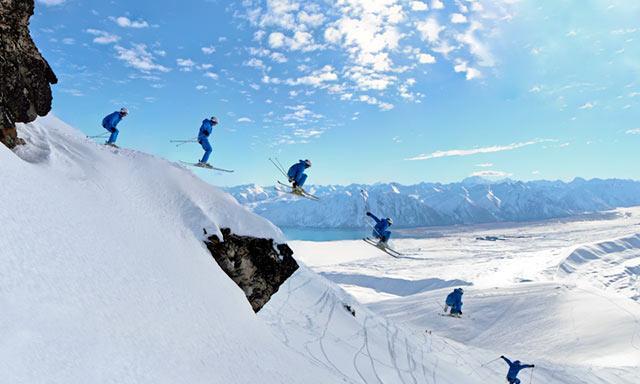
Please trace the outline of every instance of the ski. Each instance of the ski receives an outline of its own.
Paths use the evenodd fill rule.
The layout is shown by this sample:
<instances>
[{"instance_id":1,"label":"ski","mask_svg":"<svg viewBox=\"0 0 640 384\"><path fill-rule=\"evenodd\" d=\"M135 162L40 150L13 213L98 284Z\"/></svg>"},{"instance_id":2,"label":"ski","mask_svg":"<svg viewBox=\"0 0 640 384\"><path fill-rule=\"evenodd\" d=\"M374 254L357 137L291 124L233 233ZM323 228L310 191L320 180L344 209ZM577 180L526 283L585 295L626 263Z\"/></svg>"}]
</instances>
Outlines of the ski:
<instances>
[{"instance_id":1,"label":"ski","mask_svg":"<svg viewBox=\"0 0 640 384\"><path fill-rule=\"evenodd\" d=\"M277 188L276 189L282 192L291 194L305 198L315 201L320 201L320 198L305 191L304 189L300 188L301 192L295 191L292 186L286 184L279 181L277 181L278 184L285 187L289 188L289 190L284 190Z\"/></svg>"},{"instance_id":2,"label":"ski","mask_svg":"<svg viewBox=\"0 0 640 384\"><path fill-rule=\"evenodd\" d=\"M214 167L210 165L202 165L199 163L193 163L181 161L179 162L183 164L204 169L214 170L228 173L232 173L235 171L221 168Z\"/></svg>"},{"instance_id":3,"label":"ski","mask_svg":"<svg viewBox=\"0 0 640 384\"><path fill-rule=\"evenodd\" d=\"M458 319L462 318L462 315L456 315L441 313L439 313L439 315L445 317L458 318Z\"/></svg>"},{"instance_id":4,"label":"ski","mask_svg":"<svg viewBox=\"0 0 640 384\"><path fill-rule=\"evenodd\" d=\"M371 245L386 253L391 256L395 258L398 258L403 256L403 254L397 251L396 251L389 247L378 242L378 241L368 238L363 238L362 240Z\"/></svg>"},{"instance_id":5,"label":"ski","mask_svg":"<svg viewBox=\"0 0 640 384\"><path fill-rule=\"evenodd\" d=\"M114 143L106 143L103 145L110 147L118 149L120 149L120 147Z\"/></svg>"}]
</instances>

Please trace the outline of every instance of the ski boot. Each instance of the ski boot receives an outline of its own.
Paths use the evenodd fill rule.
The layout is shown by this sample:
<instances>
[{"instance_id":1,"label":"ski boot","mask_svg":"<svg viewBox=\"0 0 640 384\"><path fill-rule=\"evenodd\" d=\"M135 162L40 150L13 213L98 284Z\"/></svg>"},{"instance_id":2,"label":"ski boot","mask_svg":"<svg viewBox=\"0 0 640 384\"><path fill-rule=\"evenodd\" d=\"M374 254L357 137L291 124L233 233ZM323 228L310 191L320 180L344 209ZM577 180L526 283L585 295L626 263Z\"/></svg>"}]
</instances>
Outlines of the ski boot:
<instances>
[{"instance_id":1,"label":"ski boot","mask_svg":"<svg viewBox=\"0 0 640 384\"><path fill-rule=\"evenodd\" d=\"M117 146L114 142L110 142L109 141L105 142L105 145L108 146L115 148L119 148L119 146Z\"/></svg>"},{"instance_id":2,"label":"ski boot","mask_svg":"<svg viewBox=\"0 0 640 384\"><path fill-rule=\"evenodd\" d=\"M212 168L212 167L209 163L205 163L201 161L197 161L199 162L195 164L196 167L207 168Z\"/></svg>"}]
</instances>

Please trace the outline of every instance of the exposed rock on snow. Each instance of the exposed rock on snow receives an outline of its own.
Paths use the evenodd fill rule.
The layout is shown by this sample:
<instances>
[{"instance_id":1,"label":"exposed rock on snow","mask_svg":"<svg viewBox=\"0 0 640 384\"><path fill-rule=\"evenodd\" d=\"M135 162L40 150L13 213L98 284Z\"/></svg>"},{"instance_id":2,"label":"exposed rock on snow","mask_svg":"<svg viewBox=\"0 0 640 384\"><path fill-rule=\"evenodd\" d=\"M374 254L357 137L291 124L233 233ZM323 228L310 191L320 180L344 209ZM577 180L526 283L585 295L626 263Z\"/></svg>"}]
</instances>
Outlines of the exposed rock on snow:
<instances>
[{"instance_id":1,"label":"exposed rock on snow","mask_svg":"<svg viewBox=\"0 0 640 384\"><path fill-rule=\"evenodd\" d=\"M52 97L50 85L57 83L57 78L48 63L42 56L31 38L28 27L30 18L34 11L34 0L0 0L0 141L11 148L20 143L17 137L15 123L20 122L28 123L36 119L39 115L44 117L51 109Z\"/></svg>"},{"instance_id":2,"label":"exposed rock on snow","mask_svg":"<svg viewBox=\"0 0 640 384\"><path fill-rule=\"evenodd\" d=\"M220 241L217 235L213 235L208 238L207 247L221 268L244 292L254 311L258 312L269 300L273 294L277 292L280 286L298 269L298 265L292 256L294 252L285 244L274 244L273 239L266 239L247 236L233 235L228 227L221 230L225 242Z\"/></svg>"}]
</instances>

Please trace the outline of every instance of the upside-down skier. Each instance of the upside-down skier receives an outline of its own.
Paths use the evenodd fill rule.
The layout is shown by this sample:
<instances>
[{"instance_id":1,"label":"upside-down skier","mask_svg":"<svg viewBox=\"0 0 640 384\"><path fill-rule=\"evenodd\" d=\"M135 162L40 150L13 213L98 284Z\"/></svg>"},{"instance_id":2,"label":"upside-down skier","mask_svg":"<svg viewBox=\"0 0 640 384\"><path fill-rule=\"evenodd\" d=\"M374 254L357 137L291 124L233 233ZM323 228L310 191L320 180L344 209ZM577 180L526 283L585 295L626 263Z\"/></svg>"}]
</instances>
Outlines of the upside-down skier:
<instances>
[{"instance_id":1,"label":"upside-down skier","mask_svg":"<svg viewBox=\"0 0 640 384\"><path fill-rule=\"evenodd\" d=\"M102 125L105 129L111 133L110 138L104 143L107 145L116 147L115 143L117 139L119 132L117 126L123 118L127 116L128 112L127 108L122 108L118 111L112 113L103 118Z\"/></svg>"},{"instance_id":2,"label":"upside-down skier","mask_svg":"<svg viewBox=\"0 0 640 384\"><path fill-rule=\"evenodd\" d=\"M213 117L203 120L203 121L199 130L197 141L202 147L205 152L203 156L196 165L200 167L210 168L211 166L208 162L210 156L212 152L212 148L208 138L211 134L214 126L218 125L218 120L215 116L211 116Z\"/></svg>"},{"instance_id":3,"label":"upside-down skier","mask_svg":"<svg viewBox=\"0 0 640 384\"><path fill-rule=\"evenodd\" d=\"M393 219L389 218L380 219L370 212L366 212L366 215L372 218L376 223L374 227L373 234L374 238L378 239L380 245L386 245L389 240L391 236L391 231L388 230L389 227L393 225Z\"/></svg>"},{"instance_id":4,"label":"upside-down skier","mask_svg":"<svg viewBox=\"0 0 640 384\"><path fill-rule=\"evenodd\" d=\"M299 160L299 162L292 165L288 170L287 175L289 180L292 184L292 188L294 193L303 193L302 188L306 181L307 177L305 170L311 167L312 163L309 159L304 160Z\"/></svg>"},{"instance_id":5,"label":"upside-down skier","mask_svg":"<svg viewBox=\"0 0 640 384\"><path fill-rule=\"evenodd\" d=\"M509 365L509 369L506 378L509 384L519 384L522 382L517 377L518 373L523 369L528 368L533 368L536 366L533 364L523 364L518 360L512 362L504 356L499 356Z\"/></svg>"}]
</instances>

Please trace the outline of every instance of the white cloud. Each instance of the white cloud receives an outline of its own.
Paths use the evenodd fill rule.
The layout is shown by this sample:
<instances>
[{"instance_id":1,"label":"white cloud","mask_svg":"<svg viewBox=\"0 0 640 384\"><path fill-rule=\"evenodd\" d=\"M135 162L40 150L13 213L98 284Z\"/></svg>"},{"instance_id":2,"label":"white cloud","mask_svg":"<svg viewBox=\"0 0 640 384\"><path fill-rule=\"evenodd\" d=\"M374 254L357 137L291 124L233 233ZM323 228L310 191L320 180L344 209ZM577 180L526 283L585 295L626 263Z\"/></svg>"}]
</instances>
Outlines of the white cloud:
<instances>
[{"instance_id":1,"label":"white cloud","mask_svg":"<svg viewBox=\"0 0 640 384\"><path fill-rule=\"evenodd\" d=\"M204 54L209 55L210 55L216 52L216 51L215 47L211 46L206 46L208 47L202 47L201 50Z\"/></svg>"},{"instance_id":2,"label":"white cloud","mask_svg":"<svg viewBox=\"0 0 640 384\"><path fill-rule=\"evenodd\" d=\"M631 129L626 131L626 134L640 135L640 128L635 128L637 129Z\"/></svg>"},{"instance_id":3,"label":"white cloud","mask_svg":"<svg viewBox=\"0 0 640 384\"><path fill-rule=\"evenodd\" d=\"M471 80L482 77L482 73L478 70L474 68L468 66L468 62L460 60L456 60L456 64L454 67L454 71L457 73L465 73L466 75L466 80Z\"/></svg>"},{"instance_id":4,"label":"white cloud","mask_svg":"<svg viewBox=\"0 0 640 384\"><path fill-rule=\"evenodd\" d=\"M252 123L253 121L253 120L247 117L240 117L242 118L238 118L237 121L239 123Z\"/></svg>"},{"instance_id":5,"label":"white cloud","mask_svg":"<svg viewBox=\"0 0 640 384\"><path fill-rule=\"evenodd\" d=\"M283 54L279 52L272 52L270 55L270 57L274 62L279 63L284 63L288 61L287 57Z\"/></svg>"},{"instance_id":6,"label":"white cloud","mask_svg":"<svg viewBox=\"0 0 640 384\"><path fill-rule=\"evenodd\" d=\"M509 151L545 142L552 141L547 139L538 139L529 141L500 146L500 145L470 149L441 150L428 154L422 154L405 160L424 160L447 157L462 156L469 156L479 154L494 153L496 152Z\"/></svg>"},{"instance_id":7,"label":"white cloud","mask_svg":"<svg viewBox=\"0 0 640 384\"><path fill-rule=\"evenodd\" d=\"M445 8L444 7L444 3L440 0L432 0L431 7L431 8L436 10Z\"/></svg>"},{"instance_id":8,"label":"white cloud","mask_svg":"<svg viewBox=\"0 0 640 384\"><path fill-rule=\"evenodd\" d=\"M252 58L248 60L242 63L245 66L262 69L266 68L262 60L256 58Z\"/></svg>"},{"instance_id":9,"label":"white cloud","mask_svg":"<svg viewBox=\"0 0 640 384\"><path fill-rule=\"evenodd\" d=\"M594 102L586 102L586 103L582 105L577 109L584 110L588 110L593 109L596 105L596 103Z\"/></svg>"},{"instance_id":10,"label":"white cloud","mask_svg":"<svg viewBox=\"0 0 640 384\"><path fill-rule=\"evenodd\" d=\"M532 93L538 93L542 91L543 90L543 86L541 85L535 85L529 89L529 92Z\"/></svg>"},{"instance_id":11,"label":"white cloud","mask_svg":"<svg viewBox=\"0 0 640 384\"><path fill-rule=\"evenodd\" d=\"M180 66L180 71L186 72L190 72L196 64L195 62L190 59L185 59L179 58L176 61L179 68Z\"/></svg>"},{"instance_id":12,"label":"white cloud","mask_svg":"<svg viewBox=\"0 0 640 384\"><path fill-rule=\"evenodd\" d=\"M208 87L204 85L197 85L196 88L196 90L203 91L207 89Z\"/></svg>"},{"instance_id":13,"label":"white cloud","mask_svg":"<svg viewBox=\"0 0 640 384\"><path fill-rule=\"evenodd\" d=\"M500 178L502 178L512 176L512 174L507 172L491 170L486 170L484 171L478 171L471 174L470 176L475 177Z\"/></svg>"},{"instance_id":14,"label":"white cloud","mask_svg":"<svg viewBox=\"0 0 640 384\"><path fill-rule=\"evenodd\" d=\"M109 44L114 43L120 40L119 36L109 33L105 31L94 29L87 29L85 32L97 37L95 37L93 40L94 43L99 44Z\"/></svg>"},{"instance_id":15,"label":"white cloud","mask_svg":"<svg viewBox=\"0 0 640 384\"><path fill-rule=\"evenodd\" d=\"M415 11L426 11L429 9L427 4L425 2L419 1L412 1L410 4L412 10Z\"/></svg>"},{"instance_id":16,"label":"white cloud","mask_svg":"<svg viewBox=\"0 0 640 384\"><path fill-rule=\"evenodd\" d=\"M208 71L203 75L206 77L214 80L218 80L219 79L219 75L213 72Z\"/></svg>"},{"instance_id":17,"label":"white cloud","mask_svg":"<svg viewBox=\"0 0 640 384\"><path fill-rule=\"evenodd\" d=\"M298 105L294 106L286 106L285 108L292 111L285 115L281 118L285 121L312 122L323 117L322 115L313 112L307 108L303 105Z\"/></svg>"},{"instance_id":18,"label":"white cloud","mask_svg":"<svg viewBox=\"0 0 640 384\"><path fill-rule=\"evenodd\" d=\"M479 163L481 164L477 164L474 166L479 167L486 168L491 167L495 164L492 163Z\"/></svg>"},{"instance_id":19,"label":"white cloud","mask_svg":"<svg viewBox=\"0 0 640 384\"><path fill-rule=\"evenodd\" d=\"M307 52L317 50L322 47L320 45L315 43L313 36L311 33L303 31L294 31L293 37L289 37L280 32L273 32L269 35L268 42L271 48L276 49L282 48L294 51L300 51Z\"/></svg>"},{"instance_id":20,"label":"white cloud","mask_svg":"<svg viewBox=\"0 0 640 384\"><path fill-rule=\"evenodd\" d=\"M293 133L294 136L299 137L305 139L316 138L320 137L323 133L323 131L322 130L314 129L296 129Z\"/></svg>"},{"instance_id":21,"label":"white cloud","mask_svg":"<svg viewBox=\"0 0 640 384\"><path fill-rule=\"evenodd\" d=\"M170 69L155 62L155 58L147 49L146 45L142 44L133 44L132 48L128 49L118 45L114 46L117 53L117 58L122 61L123 61L129 66L144 72L158 71L159 72L169 72Z\"/></svg>"},{"instance_id":22,"label":"white cloud","mask_svg":"<svg viewBox=\"0 0 640 384\"><path fill-rule=\"evenodd\" d=\"M75 40L76 39L67 37L62 39L62 43L66 45L71 45L75 44Z\"/></svg>"},{"instance_id":23,"label":"white cloud","mask_svg":"<svg viewBox=\"0 0 640 384\"><path fill-rule=\"evenodd\" d=\"M422 64L432 64L436 62L436 58L430 54L420 53L418 56L418 61Z\"/></svg>"},{"instance_id":24,"label":"white cloud","mask_svg":"<svg viewBox=\"0 0 640 384\"><path fill-rule=\"evenodd\" d=\"M319 70L313 71L311 74L294 79L287 79L286 82L287 84L292 86L299 85L306 85L316 87L320 87L324 85L324 83L336 81L338 77L333 67L329 65L325 65L324 67Z\"/></svg>"},{"instance_id":25,"label":"white cloud","mask_svg":"<svg viewBox=\"0 0 640 384\"><path fill-rule=\"evenodd\" d=\"M455 13L451 15L450 19L452 23L457 24L462 24L467 22L467 17L464 15L459 13Z\"/></svg>"},{"instance_id":26,"label":"white cloud","mask_svg":"<svg viewBox=\"0 0 640 384\"><path fill-rule=\"evenodd\" d=\"M418 22L416 26L421 35L424 40L430 43L434 44L438 42L440 38L440 34L445 28L440 25L436 18L431 17L424 21Z\"/></svg>"},{"instance_id":27,"label":"white cloud","mask_svg":"<svg viewBox=\"0 0 640 384\"><path fill-rule=\"evenodd\" d=\"M64 0L38 0L38 3L40 3L47 6L51 6L60 5L64 3L66 1Z\"/></svg>"},{"instance_id":28,"label":"white cloud","mask_svg":"<svg viewBox=\"0 0 640 384\"><path fill-rule=\"evenodd\" d=\"M137 29L141 28L145 28L149 27L149 25L147 21L143 20L136 20L134 21L125 16L121 16L114 19L113 19L120 27L127 28L133 28Z\"/></svg>"}]
</instances>

